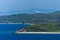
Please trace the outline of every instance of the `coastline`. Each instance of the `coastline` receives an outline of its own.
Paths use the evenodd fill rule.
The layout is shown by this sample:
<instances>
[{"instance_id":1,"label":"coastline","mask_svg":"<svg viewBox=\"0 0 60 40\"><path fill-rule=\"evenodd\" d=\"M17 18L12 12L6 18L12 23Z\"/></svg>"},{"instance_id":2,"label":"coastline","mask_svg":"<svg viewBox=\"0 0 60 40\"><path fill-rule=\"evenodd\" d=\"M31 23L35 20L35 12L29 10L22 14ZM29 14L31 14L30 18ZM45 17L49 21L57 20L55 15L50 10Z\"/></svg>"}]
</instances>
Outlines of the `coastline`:
<instances>
[{"instance_id":1,"label":"coastline","mask_svg":"<svg viewBox=\"0 0 60 40\"><path fill-rule=\"evenodd\" d=\"M60 32L14 32L17 34L60 34Z\"/></svg>"},{"instance_id":2,"label":"coastline","mask_svg":"<svg viewBox=\"0 0 60 40\"><path fill-rule=\"evenodd\" d=\"M36 25L32 23L0 23L1 24L25 24L32 25Z\"/></svg>"}]
</instances>

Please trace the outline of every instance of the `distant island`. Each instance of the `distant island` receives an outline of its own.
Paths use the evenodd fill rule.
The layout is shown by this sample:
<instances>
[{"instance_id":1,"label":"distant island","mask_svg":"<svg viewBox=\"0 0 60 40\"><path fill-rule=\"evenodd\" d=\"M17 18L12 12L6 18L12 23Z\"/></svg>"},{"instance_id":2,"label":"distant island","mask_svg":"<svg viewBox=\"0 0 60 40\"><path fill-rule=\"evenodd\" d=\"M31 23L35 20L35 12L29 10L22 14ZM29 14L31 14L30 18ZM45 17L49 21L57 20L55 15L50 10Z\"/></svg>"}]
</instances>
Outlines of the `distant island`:
<instances>
[{"instance_id":1,"label":"distant island","mask_svg":"<svg viewBox=\"0 0 60 40\"><path fill-rule=\"evenodd\" d=\"M46 14L38 13L29 14L27 13L23 13L10 15L0 16L0 23L4 23L8 24L11 23L19 23L20 25L20 23L24 24L28 24L30 25L23 28L20 30L17 31L21 32L60 32L60 11L56 11L56 12Z\"/></svg>"},{"instance_id":2,"label":"distant island","mask_svg":"<svg viewBox=\"0 0 60 40\"><path fill-rule=\"evenodd\" d=\"M27 13L13 14L11 15L0 16L0 23L29 23L38 24L42 24L46 23L44 24L49 23L60 23L60 11L56 11L56 12L46 14L38 13L29 14Z\"/></svg>"}]
</instances>

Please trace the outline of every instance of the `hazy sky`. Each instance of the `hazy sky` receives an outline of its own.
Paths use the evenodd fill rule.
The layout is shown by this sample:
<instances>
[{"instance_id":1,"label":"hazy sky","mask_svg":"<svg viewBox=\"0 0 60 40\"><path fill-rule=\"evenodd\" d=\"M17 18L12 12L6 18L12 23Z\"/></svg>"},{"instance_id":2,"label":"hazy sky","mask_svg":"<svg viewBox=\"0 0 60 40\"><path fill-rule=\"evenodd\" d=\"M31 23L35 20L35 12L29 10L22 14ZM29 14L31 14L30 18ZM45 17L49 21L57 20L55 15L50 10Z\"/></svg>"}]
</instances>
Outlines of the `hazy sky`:
<instances>
[{"instance_id":1,"label":"hazy sky","mask_svg":"<svg viewBox=\"0 0 60 40\"><path fill-rule=\"evenodd\" d=\"M0 11L1 11L14 10L25 10L34 8L47 9L60 10L60 0L0 0Z\"/></svg>"}]
</instances>

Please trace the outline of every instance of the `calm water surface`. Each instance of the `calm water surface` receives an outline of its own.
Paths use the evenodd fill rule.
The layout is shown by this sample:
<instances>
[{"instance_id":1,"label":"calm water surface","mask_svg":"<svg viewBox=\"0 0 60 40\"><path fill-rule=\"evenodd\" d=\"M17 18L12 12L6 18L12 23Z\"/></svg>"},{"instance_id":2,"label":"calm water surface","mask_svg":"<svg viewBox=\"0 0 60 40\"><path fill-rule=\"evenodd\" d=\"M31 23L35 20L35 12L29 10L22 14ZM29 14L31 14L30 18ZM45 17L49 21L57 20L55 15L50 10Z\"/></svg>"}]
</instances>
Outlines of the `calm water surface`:
<instances>
[{"instance_id":1,"label":"calm water surface","mask_svg":"<svg viewBox=\"0 0 60 40\"><path fill-rule=\"evenodd\" d=\"M0 40L60 40L60 34L15 34L14 32L18 29L20 29L28 25L20 24L0 24Z\"/></svg>"}]
</instances>

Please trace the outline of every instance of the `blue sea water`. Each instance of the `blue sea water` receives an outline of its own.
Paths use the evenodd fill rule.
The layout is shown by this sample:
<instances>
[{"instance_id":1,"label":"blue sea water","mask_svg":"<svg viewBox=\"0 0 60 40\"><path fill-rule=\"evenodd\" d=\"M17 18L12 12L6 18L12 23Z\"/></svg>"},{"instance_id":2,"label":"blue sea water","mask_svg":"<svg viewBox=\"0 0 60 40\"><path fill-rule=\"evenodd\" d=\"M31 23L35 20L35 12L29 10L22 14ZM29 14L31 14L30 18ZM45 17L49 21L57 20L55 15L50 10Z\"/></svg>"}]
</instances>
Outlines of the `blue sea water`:
<instances>
[{"instance_id":1,"label":"blue sea water","mask_svg":"<svg viewBox=\"0 0 60 40\"><path fill-rule=\"evenodd\" d=\"M60 34L17 34L13 33L17 30L15 29L20 29L25 26L26 26L28 25L20 24L0 24L0 40L60 40Z\"/></svg>"}]
</instances>

